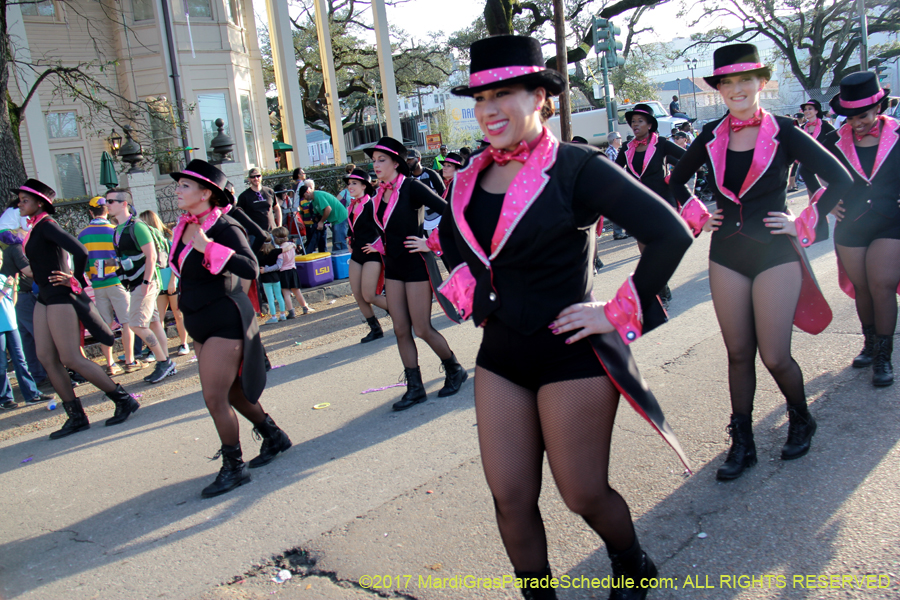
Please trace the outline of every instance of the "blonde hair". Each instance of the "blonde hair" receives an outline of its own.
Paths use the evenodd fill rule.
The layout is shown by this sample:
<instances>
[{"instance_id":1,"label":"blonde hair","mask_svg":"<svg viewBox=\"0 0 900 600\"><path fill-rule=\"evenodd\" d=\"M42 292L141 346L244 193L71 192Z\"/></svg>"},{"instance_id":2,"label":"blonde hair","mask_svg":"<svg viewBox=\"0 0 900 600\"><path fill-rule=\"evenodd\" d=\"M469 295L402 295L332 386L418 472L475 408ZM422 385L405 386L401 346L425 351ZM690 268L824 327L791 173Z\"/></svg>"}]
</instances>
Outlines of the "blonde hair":
<instances>
[{"instance_id":1,"label":"blonde hair","mask_svg":"<svg viewBox=\"0 0 900 600\"><path fill-rule=\"evenodd\" d=\"M287 228L283 227L277 227L272 230L272 234L278 244L281 244L289 240L289 232Z\"/></svg>"},{"instance_id":2,"label":"blonde hair","mask_svg":"<svg viewBox=\"0 0 900 600\"><path fill-rule=\"evenodd\" d=\"M154 228L161 232L165 237L170 238L173 236L172 230L164 224L155 211L147 210L139 214L140 219L149 226Z\"/></svg>"}]
</instances>

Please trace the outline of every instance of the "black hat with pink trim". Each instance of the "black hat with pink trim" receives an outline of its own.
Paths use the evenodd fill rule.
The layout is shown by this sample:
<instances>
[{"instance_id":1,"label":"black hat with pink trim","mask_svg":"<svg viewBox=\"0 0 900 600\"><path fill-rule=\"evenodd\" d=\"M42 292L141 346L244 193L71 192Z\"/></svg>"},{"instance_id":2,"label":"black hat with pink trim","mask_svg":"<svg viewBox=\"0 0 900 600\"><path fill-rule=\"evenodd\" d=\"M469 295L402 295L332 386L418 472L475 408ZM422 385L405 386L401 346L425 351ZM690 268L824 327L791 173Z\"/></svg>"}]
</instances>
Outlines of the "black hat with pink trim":
<instances>
[{"instance_id":1,"label":"black hat with pink trim","mask_svg":"<svg viewBox=\"0 0 900 600\"><path fill-rule=\"evenodd\" d=\"M170 176L176 181L186 178L193 180L212 191L214 199L213 204L220 206L226 206L232 203L233 195L228 193L225 188L228 181L226 175L216 167L200 159L195 159L190 161L184 170L180 172L171 173Z\"/></svg>"},{"instance_id":2,"label":"black hat with pink trim","mask_svg":"<svg viewBox=\"0 0 900 600\"><path fill-rule=\"evenodd\" d=\"M809 106L815 109L817 113L817 118L821 118L825 115L822 110L821 104L818 100L810 99L800 105L800 109L801 111L805 110L807 106Z\"/></svg>"},{"instance_id":3,"label":"black hat with pink trim","mask_svg":"<svg viewBox=\"0 0 900 600\"><path fill-rule=\"evenodd\" d=\"M344 182L349 184L350 181L355 180L361 181L365 188L365 193L370 196L374 196L375 190L371 183L369 173L362 169L356 168L347 175L343 177Z\"/></svg>"},{"instance_id":4,"label":"black hat with pink trim","mask_svg":"<svg viewBox=\"0 0 900 600\"><path fill-rule=\"evenodd\" d=\"M636 115L644 117L651 124L651 133L658 132L658 122L656 118L653 114L652 108L646 104L638 104L630 111L624 113L626 123L630 126L632 118Z\"/></svg>"},{"instance_id":5,"label":"black hat with pink trim","mask_svg":"<svg viewBox=\"0 0 900 600\"><path fill-rule=\"evenodd\" d=\"M559 95L566 87L566 82L561 73L555 70L546 68L541 50L541 45L538 40L527 36L499 35L478 40L471 45L470 54L471 58L469 86L456 86L450 90L454 95L470 97L477 93L489 89L514 84L546 88L548 95Z\"/></svg>"},{"instance_id":6,"label":"black hat with pink trim","mask_svg":"<svg viewBox=\"0 0 900 600\"><path fill-rule=\"evenodd\" d=\"M16 194L20 192L28 193L38 199L47 202L46 212L53 215L55 211L53 204L57 193L51 188L37 179L28 179L20 187L11 189L12 193Z\"/></svg>"},{"instance_id":7,"label":"black hat with pink trim","mask_svg":"<svg viewBox=\"0 0 900 600\"><path fill-rule=\"evenodd\" d=\"M409 167L406 161L408 152L405 146L394 138L386 136L380 139L374 146L365 149L364 152L370 157L374 157L374 152L382 152L392 157L398 164L397 171L405 176L409 176L410 172Z\"/></svg>"},{"instance_id":8,"label":"black hat with pink trim","mask_svg":"<svg viewBox=\"0 0 900 600\"><path fill-rule=\"evenodd\" d=\"M448 163L457 167L457 168L461 168L463 164L463 160L460 154L451 152L447 154L443 161L445 164Z\"/></svg>"},{"instance_id":9,"label":"black hat with pink trim","mask_svg":"<svg viewBox=\"0 0 900 600\"><path fill-rule=\"evenodd\" d=\"M847 117L855 116L866 112L875 106L879 107L878 113L884 112L889 104L890 90L881 88L876 74L870 71L853 73L843 78L840 84L840 93L830 100L830 106L836 114Z\"/></svg>"},{"instance_id":10,"label":"black hat with pink trim","mask_svg":"<svg viewBox=\"0 0 900 600\"><path fill-rule=\"evenodd\" d=\"M738 43L721 47L715 50L713 58L714 66L713 76L702 78L712 87L716 89L722 77L742 73L753 73L768 80L771 79L771 70L762 63L756 46L748 43Z\"/></svg>"}]
</instances>

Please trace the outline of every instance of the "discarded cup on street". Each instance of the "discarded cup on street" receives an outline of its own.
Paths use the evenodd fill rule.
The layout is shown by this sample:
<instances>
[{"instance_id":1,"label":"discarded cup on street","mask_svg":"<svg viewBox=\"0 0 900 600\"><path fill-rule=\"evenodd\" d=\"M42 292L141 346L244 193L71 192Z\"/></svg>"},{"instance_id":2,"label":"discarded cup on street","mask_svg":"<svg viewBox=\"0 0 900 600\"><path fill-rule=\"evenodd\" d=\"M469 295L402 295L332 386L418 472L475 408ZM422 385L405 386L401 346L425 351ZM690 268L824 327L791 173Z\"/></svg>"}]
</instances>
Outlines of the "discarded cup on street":
<instances>
[{"instance_id":1,"label":"discarded cup on street","mask_svg":"<svg viewBox=\"0 0 900 600\"><path fill-rule=\"evenodd\" d=\"M291 572L285 569L283 569L274 577L271 579L276 583L282 583L287 580L291 580L292 576Z\"/></svg>"}]
</instances>

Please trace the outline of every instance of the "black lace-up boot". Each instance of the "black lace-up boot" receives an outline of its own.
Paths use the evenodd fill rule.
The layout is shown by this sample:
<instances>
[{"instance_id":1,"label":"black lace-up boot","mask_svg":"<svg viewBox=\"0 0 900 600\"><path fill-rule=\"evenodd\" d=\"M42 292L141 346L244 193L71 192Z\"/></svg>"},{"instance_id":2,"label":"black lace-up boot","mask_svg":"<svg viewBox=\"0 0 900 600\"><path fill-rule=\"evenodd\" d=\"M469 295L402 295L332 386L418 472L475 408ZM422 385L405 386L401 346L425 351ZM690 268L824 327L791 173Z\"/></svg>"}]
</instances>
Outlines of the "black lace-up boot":
<instances>
[{"instance_id":1,"label":"black lace-up boot","mask_svg":"<svg viewBox=\"0 0 900 600\"><path fill-rule=\"evenodd\" d=\"M86 430L90 428L90 424L79 399L75 398L72 402L63 402L63 407L68 417L61 429L50 434L49 439L59 439L80 431Z\"/></svg>"},{"instance_id":2,"label":"black lace-up boot","mask_svg":"<svg viewBox=\"0 0 900 600\"><path fill-rule=\"evenodd\" d=\"M221 449L212 457L212 461L222 456L223 465L214 482L202 490L202 497L208 498L220 495L248 482L251 478L246 465L242 459L242 453L240 444L232 446L222 444Z\"/></svg>"},{"instance_id":3,"label":"black lace-up boot","mask_svg":"<svg viewBox=\"0 0 900 600\"><path fill-rule=\"evenodd\" d=\"M550 587L550 581L552 578L552 573L548 564L542 571L536 572L527 572L515 571L515 576L518 584L522 586L520 589L525 600L556 600L557 596L554 588Z\"/></svg>"},{"instance_id":4,"label":"black lace-up boot","mask_svg":"<svg viewBox=\"0 0 900 600\"><path fill-rule=\"evenodd\" d=\"M658 574L656 566L641 548L637 538L629 550L619 554L609 553L611 561L614 581L609 600L644 600L651 588L646 580L656 578ZM633 587L629 587L626 583L628 579L632 580ZM644 587L640 586L644 579Z\"/></svg>"},{"instance_id":5,"label":"black lace-up boot","mask_svg":"<svg viewBox=\"0 0 900 600\"><path fill-rule=\"evenodd\" d=\"M367 343L384 337L383 330L378 321L377 317L373 317L365 319L371 330L366 336L361 339L360 343Z\"/></svg>"},{"instance_id":6,"label":"black lace-up boot","mask_svg":"<svg viewBox=\"0 0 900 600\"><path fill-rule=\"evenodd\" d=\"M876 341L873 365L873 385L877 387L884 387L892 385L893 381L892 357L893 343L893 335L876 335Z\"/></svg>"},{"instance_id":7,"label":"black lace-up boot","mask_svg":"<svg viewBox=\"0 0 900 600\"><path fill-rule=\"evenodd\" d=\"M442 367L446 374L445 380L443 388L439 391L438 396L444 398L456 394L460 390L461 386L468 377L467 371L462 367L453 353L450 358L442 361Z\"/></svg>"},{"instance_id":8,"label":"black lace-up boot","mask_svg":"<svg viewBox=\"0 0 900 600\"><path fill-rule=\"evenodd\" d=\"M817 423L808 410L806 406L788 406L787 410L789 422L788 437L781 454L782 460L792 460L804 456L810 449L811 440L817 429Z\"/></svg>"},{"instance_id":9,"label":"black lace-up boot","mask_svg":"<svg viewBox=\"0 0 900 600\"><path fill-rule=\"evenodd\" d=\"M727 430L732 439L732 444L724 463L717 471L716 478L720 480L730 480L738 478L745 470L757 463L757 454L752 429L752 419L749 415L733 414Z\"/></svg>"},{"instance_id":10,"label":"black lace-up boot","mask_svg":"<svg viewBox=\"0 0 900 600\"><path fill-rule=\"evenodd\" d=\"M105 394L115 403L115 411L113 416L105 422L106 426L114 425L122 423L133 413L137 411L140 405L120 384L117 384L116 389L112 392Z\"/></svg>"},{"instance_id":11,"label":"black lace-up boot","mask_svg":"<svg viewBox=\"0 0 900 600\"><path fill-rule=\"evenodd\" d=\"M255 437L263 440L260 450L260 454L248 463L249 468L256 468L267 464L273 460L279 452L283 452L291 447L292 443L286 433L278 427L270 416L266 414L265 421L255 426L253 432Z\"/></svg>"},{"instance_id":12,"label":"black lace-up boot","mask_svg":"<svg viewBox=\"0 0 900 600\"><path fill-rule=\"evenodd\" d=\"M392 407L394 411L401 411L409 408L418 403L424 402L427 398L427 394L422 379L419 367L404 369L404 378L407 384L407 390L399 402L394 403Z\"/></svg>"},{"instance_id":13,"label":"black lace-up boot","mask_svg":"<svg viewBox=\"0 0 900 600\"><path fill-rule=\"evenodd\" d=\"M864 337L864 345L862 350L857 357L853 358L852 368L864 368L873 365L875 350L875 339L876 335L874 326L863 326L862 330Z\"/></svg>"}]
</instances>

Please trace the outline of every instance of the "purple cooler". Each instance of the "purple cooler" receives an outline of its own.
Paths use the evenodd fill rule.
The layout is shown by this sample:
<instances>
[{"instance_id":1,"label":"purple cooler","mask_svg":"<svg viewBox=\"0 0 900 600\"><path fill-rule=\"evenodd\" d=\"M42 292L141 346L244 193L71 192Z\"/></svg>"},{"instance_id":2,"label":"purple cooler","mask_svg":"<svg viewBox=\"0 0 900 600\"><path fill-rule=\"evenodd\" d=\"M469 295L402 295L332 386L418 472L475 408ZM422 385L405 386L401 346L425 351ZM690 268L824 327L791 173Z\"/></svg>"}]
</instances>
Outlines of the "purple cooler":
<instances>
[{"instance_id":1,"label":"purple cooler","mask_svg":"<svg viewBox=\"0 0 900 600\"><path fill-rule=\"evenodd\" d=\"M295 257L296 269L301 286L305 288L317 286L334 281L334 274L332 265L331 254L327 252L309 254Z\"/></svg>"}]
</instances>

